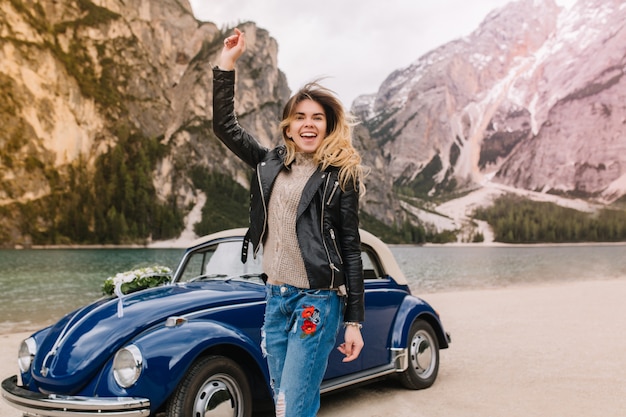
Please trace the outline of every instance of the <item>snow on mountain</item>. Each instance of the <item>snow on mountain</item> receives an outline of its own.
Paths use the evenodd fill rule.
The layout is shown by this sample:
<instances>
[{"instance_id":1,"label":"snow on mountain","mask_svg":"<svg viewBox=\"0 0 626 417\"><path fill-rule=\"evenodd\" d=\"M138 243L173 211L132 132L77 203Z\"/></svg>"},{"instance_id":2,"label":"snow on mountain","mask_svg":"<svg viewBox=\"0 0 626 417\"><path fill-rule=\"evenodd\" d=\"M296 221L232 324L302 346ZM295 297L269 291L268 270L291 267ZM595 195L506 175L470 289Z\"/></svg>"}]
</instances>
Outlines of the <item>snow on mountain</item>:
<instances>
[{"instance_id":1,"label":"snow on mountain","mask_svg":"<svg viewBox=\"0 0 626 417\"><path fill-rule=\"evenodd\" d=\"M626 3L615 0L580 0L570 8L561 8L553 1L520 0L493 11L472 34L444 45L422 56L406 68L394 71L383 83L367 110L361 107L352 108L364 121L369 137L381 147L379 159L386 162L379 176L389 176L399 198L405 196L426 198L457 191L472 191L488 204L494 193L479 191L483 189L520 193L534 199L546 198L563 205L576 200L575 206L585 211L597 203L608 204L626 194L626 80L624 76L626 57ZM468 211L462 208L447 212L447 216L462 222ZM406 216L426 222L425 217L409 210L404 206ZM465 198L465 208L477 204L476 200ZM454 202L436 208L444 214Z\"/></svg>"}]
</instances>

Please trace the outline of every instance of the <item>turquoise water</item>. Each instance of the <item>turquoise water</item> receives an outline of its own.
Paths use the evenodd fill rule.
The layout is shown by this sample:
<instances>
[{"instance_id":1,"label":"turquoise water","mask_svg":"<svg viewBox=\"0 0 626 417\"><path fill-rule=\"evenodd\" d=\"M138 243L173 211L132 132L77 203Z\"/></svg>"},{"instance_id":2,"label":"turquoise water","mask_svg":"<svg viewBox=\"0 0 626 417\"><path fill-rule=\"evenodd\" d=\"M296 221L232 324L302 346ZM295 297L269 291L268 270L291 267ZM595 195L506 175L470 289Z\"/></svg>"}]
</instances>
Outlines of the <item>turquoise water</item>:
<instances>
[{"instance_id":1,"label":"turquoise water","mask_svg":"<svg viewBox=\"0 0 626 417\"><path fill-rule=\"evenodd\" d=\"M48 323L57 319L76 308L100 297L103 281L109 276L139 267L158 264L174 268L183 254L183 249L35 249L33 250L0 250L0 286L4 289L1 293L0 314L0 332L17 328L38 328L41 323Z\"/></svg>"},{"instance_id":2,"label":"turquoise water","mask_svg":"<svg viewBox=\"0 0 626 417\"><path fill-rule=\"evenodd\" d=\"M606 279L626 279L626 245L574 245L568 246L494 247L472 246L395 246L391 248L407 278L413 291L418 295L436 292L505 287L509 286L566 281ZM0 303L0 332L38 328L43 324L53 322L68 312L101 296L101 285L108 276L139 267L158 264L175 268L184 250L180 249L44 249L38 250L0 250L0 284L2 288Z\"/></svg>"},{"instance_id":3,"label":"turquoise water","mask_svg":"<svg viewBox=\"0 0 626 417\"><path fill-rule=\"evenodd\" d=\"M613 245L602 245L510 246L465 246L461 247L439 246L431 246L419 248L398 246L391 248L407 277L413 290L420 293L505 287L515 285L606 279L626 279L626 245L621 244Z\"/></svg>"}]
</instances>

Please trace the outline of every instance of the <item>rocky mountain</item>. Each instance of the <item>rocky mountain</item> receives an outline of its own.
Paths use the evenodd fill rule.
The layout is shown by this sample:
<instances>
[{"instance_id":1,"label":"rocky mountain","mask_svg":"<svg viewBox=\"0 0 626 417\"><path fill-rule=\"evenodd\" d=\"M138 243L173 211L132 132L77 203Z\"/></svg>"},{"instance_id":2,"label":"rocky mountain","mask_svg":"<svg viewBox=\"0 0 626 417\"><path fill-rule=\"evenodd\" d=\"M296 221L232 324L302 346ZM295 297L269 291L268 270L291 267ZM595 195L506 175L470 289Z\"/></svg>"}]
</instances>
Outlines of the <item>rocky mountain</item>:
<instances>
[{"instance_id":1,"label":"rocky mountain","mask_svg":"<svg viewBox=\"0 0 626 417\"><path fill-rule=\"evenodd\" d=\"M3 98L0 102L0 231L0 245L43 243L121 243L117 237L102 237L105 231L116 228L131 241L170 237L181 230L182 217L196 202L205 200L196 178L213 172L232 178L245 187L249 180L249 171L233 158L225 158L226 150L214 137L211 126L211 62L221 48L224 32L211 23L197 22L187 0L104 0L96 2L89 0L1 0L0 5L0 86ZM242 58L237 84L238 93L237 110L241 121L267 145L274 139L280 113L289 93L285 76L276 66L277 42L265 31L250 23L244 25L252 52ZM77 233L75 229L87 229L88 233Z\"/></svg>"},{"instance_id":2,"label":"rocky mountain","mask_svg":"<svg viewBox=\"0 0 626 417\"><path fill-rule=\"evenodd\" d=\"M521 192L533 198L546 199L570 205L575 197L599 204L611 204L626 193L626 60L626 2L615 0L580 0L570 9L559 8L553 1L519 0L492 12L472 34L436 49L389 75L375 95L358 97L352 109L362 118L368 134L383 149L370 164L379 166L391 180L397 195L402 195L404 212L412 218L428 218L439 227L460 228L475 205L488 204L490 195L506 192ZM439 195L479 189L479 199L465 198L459 201L472 201L467 210L439 211L437 207L430 207L439 217L423 212L424 201ZM448 201L443 208L455 207Z\"/></svg>"},{"instance_id":3,"label":"rocky mountain","mask_svg":"<svg viewBox=\"0 0 626 417\"><path fill-rule=\"evenodd\" d=\"M63 243L142 243L194 234L197 221L201 232L240 223L245 217L250 170L234 159L211 133L211 65L228 30L195 19L187 0L0 0L0 8L0 156L0 246ZM437 48L389 75L375 95L358 97L351 108L362 120L354 135L370 171L362 213L365 225L380 224L402 229L418 225L434 231L458 230L463 241L479 230L489 239L489 227L471 219L472 209L508 191L585 210L619 201L626 192L626 82L624 75L626 52L626 6L618 0L581 0L571 9L560 8L551 0L518 0L492 12L472 34ZM277 44L267 31L245 22L249 51L238 63L236 111L242 124L268 146L277 143L278 118L289 93L285 76L276 66Z\"/></svg>"}]
</instances>

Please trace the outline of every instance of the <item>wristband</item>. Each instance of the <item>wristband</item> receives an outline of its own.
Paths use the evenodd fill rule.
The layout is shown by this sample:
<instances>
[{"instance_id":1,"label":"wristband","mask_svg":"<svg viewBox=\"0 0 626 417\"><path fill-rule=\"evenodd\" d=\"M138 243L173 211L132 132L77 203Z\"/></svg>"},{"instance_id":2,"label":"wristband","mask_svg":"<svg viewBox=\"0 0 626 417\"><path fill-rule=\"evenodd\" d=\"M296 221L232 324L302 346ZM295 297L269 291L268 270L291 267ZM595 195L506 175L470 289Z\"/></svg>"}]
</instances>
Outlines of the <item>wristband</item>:
<instances>
[{"instance_id":1,"label":"wristband","mask_svg":"<svg viewBox=\"0 0 626 417\"><path fill-rule=\"evenodd\" d=\"M344 322L344 328L350 326L357 327L359 330L362 329L362 324L358 322Z\"/></svg>"}]
</instances>

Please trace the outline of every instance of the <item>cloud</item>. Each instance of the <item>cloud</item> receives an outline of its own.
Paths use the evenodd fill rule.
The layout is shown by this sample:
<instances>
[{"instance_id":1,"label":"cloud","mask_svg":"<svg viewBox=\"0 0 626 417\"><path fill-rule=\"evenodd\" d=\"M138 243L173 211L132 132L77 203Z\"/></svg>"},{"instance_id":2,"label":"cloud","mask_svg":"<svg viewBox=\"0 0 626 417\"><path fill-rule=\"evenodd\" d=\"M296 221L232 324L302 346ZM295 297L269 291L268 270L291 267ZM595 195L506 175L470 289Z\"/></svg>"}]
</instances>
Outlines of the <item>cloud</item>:
<instances>
[{"instance_id":1,"label":"cloud","mask_svg":"<svg viewBox=\"0 0 626 417\"><path fill-rule=\"evenodd\" d=\"M244 21L254 21L258 26L268 30L279 44L278 67L285 72L291 89L295 90L307 82L320 77L328 77L323 83L337 93L348 108L357 95L375 93L385 78L395 70L404 68L424 54L445 43L470 34L491 11L507 4L510 0L441 0L437 2L428 2L416 0L317 0L313 2L301 2L286 0L266 0L262 2L249 0L190 0L195 16L200 20L213 22L220 26L231 26ZM558 0L559 4L572 2L574 0Z\"/></svg>"}]
</instances>

